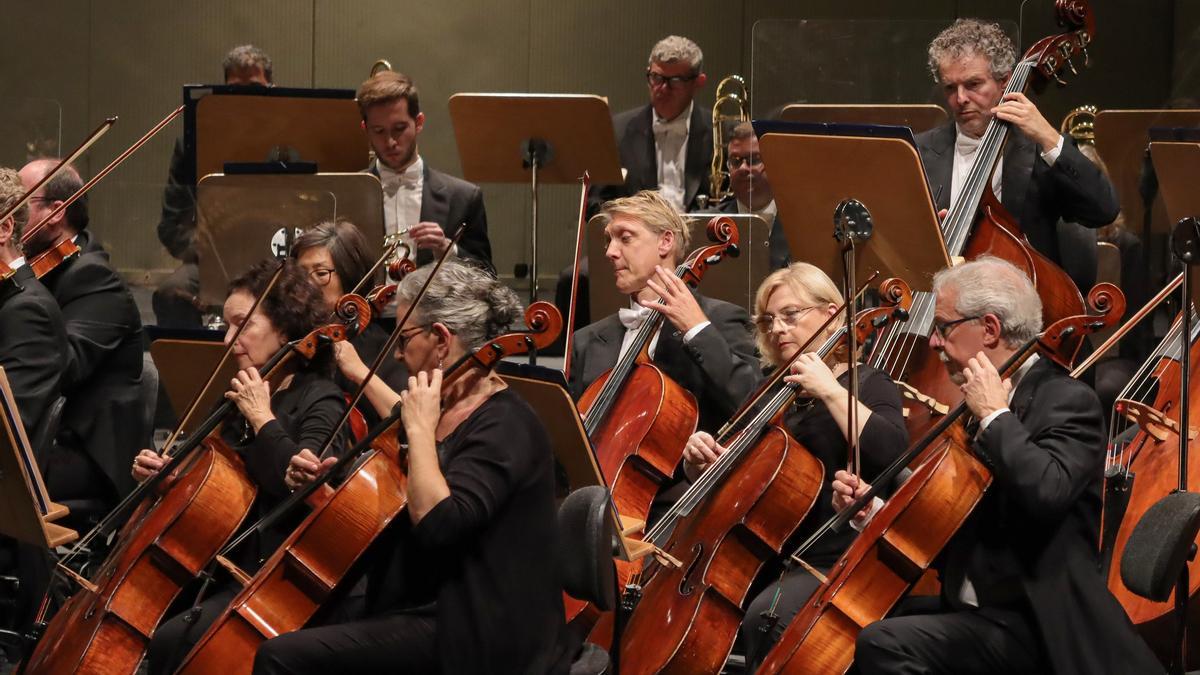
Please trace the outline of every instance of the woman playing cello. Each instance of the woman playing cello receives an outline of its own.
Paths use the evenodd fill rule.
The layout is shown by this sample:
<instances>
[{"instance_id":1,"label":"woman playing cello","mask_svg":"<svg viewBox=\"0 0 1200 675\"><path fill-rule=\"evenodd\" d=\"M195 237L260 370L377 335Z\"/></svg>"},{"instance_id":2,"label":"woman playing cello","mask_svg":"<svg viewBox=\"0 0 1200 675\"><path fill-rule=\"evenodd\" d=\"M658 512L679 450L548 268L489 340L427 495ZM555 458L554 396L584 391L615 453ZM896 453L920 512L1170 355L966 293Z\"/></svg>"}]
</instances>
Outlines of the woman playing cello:
<instances>
[{"instance_id":1,"label":"woman playing cello","mask_svg":"<svg viewBox=\"0 0 1200 675\"><path fill-rule=\"evenodd\" d=\"M412 374L406 392L399 395L374 379L368 386L369 398L383 416L399 401L408 449L408 508L377 543L376 563L369 575L368 606L353 621L297 631L266 641L255 656L254 673L346 672L503 672L540 673L555 670L559 659L558 640L564 619L555 555L554 463L545 430L532 409L493 372L473 369L442 387L442 369L505 331L522 309L514 293L483 271L450 261L436 275L403 333L398 353ZM295 486L313 479L321 469L312 453L302 451L292 461L287 480ZM405 313L430 270L426 267L404 278L397 293L398 313Z\"/></svg>"},{"instance_id":2,"label":"woman playing cello","mask_svg":"<svg viewBox=\"0 0 1200 675\"><path fill-rule=\"evenodd\" d=\"M252 315L248 313L256 298L266 290L277 263L264 260L233 281L223 311L229 330L226 339L230 340L239 327L246 323L232 351L240 369L225 397L235 402L239 414L223 426L222 437L243 458L247 474L260 491L251 517L263 513L291 492L283 479L289 459L301 448L321 448L346 408L342 392L332 380L332 353L323 349L317 359L305 363L295 358L287 363L291 370L274 391L257 371L290 340L300 339L328 320L328 311L318 289L310 283L304 271L293 263L286 263L277 283ZM227 583L202 602L195 621L185 621L186 611L164 622L155 633L148 652L151 673L171 673L204 628L236 593L236 586ZM283 541L296 521L288 521L269 529L238 552L237 564L250 573ZM163 466L165 460L151 450L144 450L134 459L133 476L140 481L151 477Z\"/></svg>"},{"instance_id":3,"label":"woman playing cello","mask_svg":"<svg viewBox=\"0 0 1200 675\"><path fill-rule=\"evenodd\" d=\"M846 465L848 455L846 432L848 426L847 357L845 347L832 351L827 363L812 353L798 358L786 380L801 386L807 396L785 414L785 429L825 465L821 496L792 539L800 541L833 513L830 486L835 471ZM842 297L834 283L818 267L805 263L794 263L769 275L757 291L755 302L757 342L766 366L776 366L791 359L831 315L836 313ZM899 392L885 372L859 365L859 399L856 413L863 470L871 476L883 468L908 445ZM747 672L752 672L820 582L810 572L796 568L762 590L748 605L741 633L747 661ZM688 440L684 455L685 472L694 479L724 452L711 435L699 431ZM855 534L849 531L825 538L819 550L813 550L805 560L822 571L834 563ZM838 317L808 347L813 351L841 325ZM760 579L776 579L781 569L771 565ZM795 546L791 543L783 548L790 551Z\"/></svg>"}]
</instances>

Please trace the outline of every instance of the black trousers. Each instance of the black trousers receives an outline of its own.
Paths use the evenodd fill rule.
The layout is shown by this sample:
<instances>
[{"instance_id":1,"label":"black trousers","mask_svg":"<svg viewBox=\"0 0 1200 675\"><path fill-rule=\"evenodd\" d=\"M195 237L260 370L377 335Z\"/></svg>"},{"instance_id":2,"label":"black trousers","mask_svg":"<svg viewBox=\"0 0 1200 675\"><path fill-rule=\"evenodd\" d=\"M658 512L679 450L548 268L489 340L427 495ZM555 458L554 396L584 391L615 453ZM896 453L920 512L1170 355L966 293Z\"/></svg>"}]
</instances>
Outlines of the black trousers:
<instances>
[{"instance_id":1,"label":"black trousers","mask_svg":"<svg viewBox=\"0 0 1200 675\"><path fill-rule=\"evenodd\" d=\"M320 627L305 629L273 638L264 643L257 651L253 668L254 675L277 675L307 673L433 673L438 671L436 648L436 620L432 614L394 614Z\"/></svg>"},{"instance_id":2,"label":"black trousers","mask_svg":"<svg viewBox=\"0 0 1200 675\"><path fill-rule=\"evenodd\" d=\"M149 644L147 656L149 675L168 675L175 672L189 652L235 597L239 588L230 583L215 592L196 606L199 610L195 612L190 608L161 623L154 633Z\"/></svg>"},{"instance_id":3,"label":"black trousers","mask_svg":"<svg viewBox=\"0 0 1200 675\"><path fill-rule=\"evenodd\" d=\"M1031 620L1026 611L1018 609L983 608L955 611L935 597L918 597L902 601L894 616L867 626L858 636L855 655L857 672L867 675L882 673L907 674L951 673L956 674L993 674L1041 673L1050 671Z\"/></svg>"},{"instance_id":4,"label":"black trousers","mask_svg":"<svg viewBox=\"0 0 1200 675\"><path fill-rule=\"evenodd\" d=\"M820 585L820 581L805 569L796 568L760 592L748 605L742 622L740 634L745 653L747 674L755 672L790 623ZM773 601L775 605L773 612L778 619L772 619L763 615L770 611ZM828 569L821 569L822 573L826 573Z\"/></svg>"}]
</instances>

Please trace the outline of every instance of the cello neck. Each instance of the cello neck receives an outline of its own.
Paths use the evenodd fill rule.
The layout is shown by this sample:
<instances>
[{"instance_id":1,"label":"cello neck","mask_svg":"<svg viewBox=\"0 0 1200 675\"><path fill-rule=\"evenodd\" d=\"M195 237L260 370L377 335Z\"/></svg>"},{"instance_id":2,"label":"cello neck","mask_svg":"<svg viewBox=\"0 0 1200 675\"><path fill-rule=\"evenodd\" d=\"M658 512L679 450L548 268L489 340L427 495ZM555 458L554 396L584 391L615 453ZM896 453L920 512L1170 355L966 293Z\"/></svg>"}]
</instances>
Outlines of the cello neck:
<instances>
[{"instance_id":1,"label":"cello neck","mask_svg":"<svg viewBox=\"0 0 1200 675\"><path fill-rule=\"evenodd\" d=\"M1009 134L1010 124L993 116L981 139L979 148L955 201L951 204L942 227L948 253L952 257L961 256L966 246L976 215L985 193L991 182L992 175ZM1028 84L1036 62L1023 59L1016 64L1002 95L1023 92Z\"/></svg>"}]
</instances>

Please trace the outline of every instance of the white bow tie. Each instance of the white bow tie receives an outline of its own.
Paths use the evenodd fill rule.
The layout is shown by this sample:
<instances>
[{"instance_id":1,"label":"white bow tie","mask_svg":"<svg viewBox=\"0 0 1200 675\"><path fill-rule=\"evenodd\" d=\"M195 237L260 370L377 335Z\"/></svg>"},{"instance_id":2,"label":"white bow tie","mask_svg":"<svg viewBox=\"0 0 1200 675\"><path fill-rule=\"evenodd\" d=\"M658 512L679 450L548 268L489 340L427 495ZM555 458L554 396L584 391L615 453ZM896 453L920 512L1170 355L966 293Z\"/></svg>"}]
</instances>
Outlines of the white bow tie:
<instances>
[{"instance_id":1,"label":"white bow tie","mask_svg":"<svg viewBox=\"0 0 1200 675\"><path fill-rule=\"evenodd\" d=\"M628 330L635 330L641 327L650 316L653 310L645 307L640 307L636 309L630 308L620 308L618 311L618 317L623 326Z\"/></svg>"},{"instance_id":2,"label":"white bow tie","mask_svg":"<svg viewBox=\"0 0 1200 675\"><path fill-rule=\"evenodd\" d=\"M416 188L420 175L419 173L407 170L402 173L398 173L385 168L381 166L379 172L379 176L384 192L390 196L395 195L402 186L410 190Z\"/></svg>"},{"instance_id":3,"label":"white bow tie","mask_svg":"<svg viewBox=\"0 0 1200 675\"><path fill-rule=\"evenodd\" d=\"M669 121L665 121L655 117L652 126L653 131L656 136L660 136L664 135L669 136L683 137L687 135L688 129L686 116L681 114L673 120Z\"/></svg>"}]
</instances>

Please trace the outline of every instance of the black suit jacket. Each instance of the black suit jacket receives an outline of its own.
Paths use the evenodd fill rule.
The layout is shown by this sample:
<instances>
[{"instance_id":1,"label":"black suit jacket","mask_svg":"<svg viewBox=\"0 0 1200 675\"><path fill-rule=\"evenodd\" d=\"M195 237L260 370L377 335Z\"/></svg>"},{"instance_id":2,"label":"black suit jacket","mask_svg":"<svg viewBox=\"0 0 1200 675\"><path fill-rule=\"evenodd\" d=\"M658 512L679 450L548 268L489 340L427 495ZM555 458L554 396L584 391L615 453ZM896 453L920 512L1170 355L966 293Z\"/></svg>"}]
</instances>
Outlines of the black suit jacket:
<instances>
[{"instance_id":1,"label":"black suit jacket","mask_svg":"<svg viewBox=\"0 0 1200 675\"><path fill-rule=\"evenodd\" d=\"M9 381L23 425L36 454L40 455L48 438L35 438L35 431L50 406L60 394L64 366L68 349L63 317L53 296L34 276L30 267L25 265L15 270L11 281L0 286L0 361Z\"/></svg>"},{"instance_id":2,"label":"black suit jacket","mask_svg":"<svg viewBox=\"0 0 1200 675\"><path fill-rule=\"evenodd\" d=\"M467 228L458 245L460 258L475 260L491 273L495 273L487 227L487 218L481 189L473 184L433 169L425 161L423 174L421 207L419 221L439 224L448 237L452 236L459 225L466 222ZM416 264L423 265L433 261L432 251L423 249L417 251ZM377 165L373 164L367 171L379 177Z\"/></svg>"},{"instance_id":3,"label":"black suit jacket","mask_svg":"<svg viewBox=\"0 0 1200 675\"><path fill-rule=\"evenodd\" d=\"M1108 591L1100 567L1097 545L1106 439L1104 419L1095 391L1045 359L1033 365L1018 385L1010 405L1012 412L995 418L973 444L976 455L993 470L993 484L947 552L965 566L984 606L991 590L1004 586L1019 589L1027 600L1038 633L1056 673L1138 673L1163 672L1152 653L1135 633L1122 608ZM954 598L960 588L951 582L945 590ZM955 567L955 560L949 559L947 569Z\"/></svg>"},{"instance_id":4,"label":"black suit jacket","mask_svg":"<svg viewBox=\"0 0 1200 675\"><path fill-rule=\"evenodd\" d=\"M790 249L778 213L769 231L769 257L771 269L777 269L787 266L790 261ZM737 199L731 198L723 201L714 209L710 209L708 212L728 214L739 214Z\"/></svg>"},{"instance_id":5,"label":"black suit jacket","mask_svg":"<svg viewBox=\"0 0 1200 675\"><path fill-rule=\"evenodd\" d=\"M652 105L647 105L615 114L612 120L622 168L627 170L624 185L592 186L588 196L588 216L594 215L605 201L632 195L642 190L655 190L659 188L655 142L652 128L653 116ZM710 191L706 179L710 170L713 147L711 109L696 102L692 108L685 164L685 200L688 211L700 210L701 206L696 198L698 194L705 194Z\"/></svg>"},{"instance_id":6,"label":"black suit jacket","mask_svg":"<svg viewBox=\"0 0 1200 675\"><path fill-rule=\"evenodd\" d=\"M669 378L696 396L699 409L699 429L712 432L731 417L736 408L753 390L761 376L753 342L751 325L746 311L736 305L695 294L700 306L711 323L685 345L682 341L683 334L665 320L655 349L654 361ZM573 397L578 399L597 378L616 364L626 329L614 314L583 328L576 334L573 346L570 385Z\"/></svg>"},{"instance_id":7,"label":"black suit jacket","mask_svg":"<svg viewBox=\"0 0 1200 675\"><path fill-rule=\"evenodd\" d=\"M145 414L141 391L141 376L143 365L142 328L137 306L127 287L109 263L108 255L93 242L85 230L76 242L83 253L61 265L41 279L57 301L65 321L68 346L64 366L63 394L67 399L60 436L64 443L88 451L122 495L135 486L128 470L133 458L149 437L143 421Z\"/></svg>"},{"instance_id":8,"label":"black suit jacket","mask_svg":"<svg viewBox=\"0 0 1200 675\"><path fill-rule=\"evenodd\" d=\"M1086 228L1097 228L1111 223L1119 213L1120 207L1114 187L1098 168L1080 152L1071 138L1064 139L1062 151L1052 167L1041 160L1038 145L1013 127L1004 151L1001 184L1001 203L1018 222L1033 247L1064 268L1085 293L1095 278L1096 260L1095 245L1077 245L1087 239ZM916 136L916 141L931 189L937 197L937 209L949 208L956 130L951 122Z\"/></svg>"}]
</instances>

